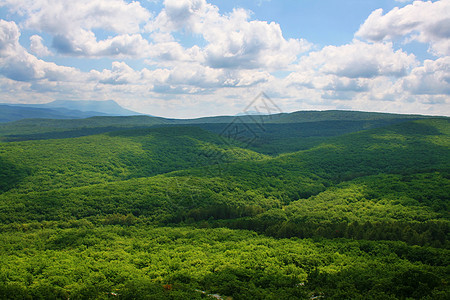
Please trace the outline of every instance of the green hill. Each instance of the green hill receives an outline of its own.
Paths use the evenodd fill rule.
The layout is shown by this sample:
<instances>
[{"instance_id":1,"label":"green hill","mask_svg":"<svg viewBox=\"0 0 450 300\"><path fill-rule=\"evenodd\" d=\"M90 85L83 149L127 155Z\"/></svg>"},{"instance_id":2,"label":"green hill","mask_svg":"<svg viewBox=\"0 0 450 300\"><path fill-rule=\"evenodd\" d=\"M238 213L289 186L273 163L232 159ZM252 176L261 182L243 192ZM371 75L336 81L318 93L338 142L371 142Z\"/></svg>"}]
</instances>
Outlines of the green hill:
<instances>
[{"instance_id":1,"label":"green hill","mask_svg":"<svg viewBox=\"0 0 450 300\"><path fill-rule=\"evenodd\" d=\"M4 222L31 220L55 220L114 214L115 213L141 215L160 222L201 221L211 218L224 220L255 216L273 209L288 209L305 206L297 216L306 222L313 220L317 229L320 223L342 220L347 225L354 222L425 222L429 220L448 219L445 191L427 202L421 198L405 197L398 192L398 198L386 193L392 201L381 200L372 194L361 196L358 178L362 180L362 186L382 180L424 176L428 174L440 182L432 191L448 186L448 177L450 150L448 119L431 119L399 124L336 137L310 149L271 158L237 146L217 135L192 127L169 127L123 131L73 139L0 143L4 159L9 165L2 174L4 178L15 178L8 173L23 174L4 188L3 203ZM354 199L347 203L337 197L341 192L354 194ZM425 189L433 187L434 181L429 181ZM347 180L357 180L346 188ZM336 204L336 210L323 211ZM379 177L371 177L378 174L393 174ZM33 210L41 212L37 216ZM131 178L143 178L136 181Z\"/></svg>"},{"instance_id":2,"label":"green hill","mask_svg":"<svg viewBox=\"0 0 450 300\"><path fill-rule=\"evenodd\" d=\"M4 143L0 143L0 158L5 166L0 171L0 177L5 179L0 187L4 191L14 187L20 192L25 192L74 187L155 175L198 166L243 160L264 159L264 155L235 146L233 142L225 140L216 135L200 129L191 127L179 127L175 128L161 128L117 131L109 134L95 135L77 138ZM209 157L218 157L210 161Z\"/></svg>"},{"instance_id":3,"label":"green hill","mask_svg":"<svg viewBox=\"0 0 450 300\"><path fill-rule=\"evenodd\" d=\"M265 131L265 127L271 124L292 124L316 122L352 122L359 122L361 127L370 128L374 126L386 125L398 122L419 119L429 118L428 116L389 114L343 111L305 112L301 111L287 114L282 114L263 116L237 116L213 117L193 119L169 119L149 116L93 117L82 119L72 119L68 120L54 119L25 119L7 123L0 124L0 136L12 136L16 138L22 137L22 139L40 139L38 134L44 134L43 138L51 138L51 134L65 132L73 134L78 131L78 136L91 134L89 132L85 133L82 131L95 128L112 131L118 128L123 128L144 127L159 125L183 125L210 126L214 132L219 133L227 129L230 125L248 124L252 130L257 127L259 131ZM319 127L315 130L324 130ZM358 127L359 130L363 129Z\"/></svg>"},{"instance_id":4,"label":"green hill","mask_svg":"<svg viewBox=\"0 0 450 300\"><path fill-rule=\"evenodd\" d=\"M316 297L335 299L444 299L448 298L450 217L449 210L450 168L450 119L333 111L285 114L264 123L246 123L238 118L228 124L223 122L226 118L185 121L148 117L100 117L78 120L23 120L2 126L4 138L0 145L0 298L37 299L55 298L108 299L118 294L125 299L201 299L214 294L235 299L310 299Z\"/></svg>"}]
</instances>

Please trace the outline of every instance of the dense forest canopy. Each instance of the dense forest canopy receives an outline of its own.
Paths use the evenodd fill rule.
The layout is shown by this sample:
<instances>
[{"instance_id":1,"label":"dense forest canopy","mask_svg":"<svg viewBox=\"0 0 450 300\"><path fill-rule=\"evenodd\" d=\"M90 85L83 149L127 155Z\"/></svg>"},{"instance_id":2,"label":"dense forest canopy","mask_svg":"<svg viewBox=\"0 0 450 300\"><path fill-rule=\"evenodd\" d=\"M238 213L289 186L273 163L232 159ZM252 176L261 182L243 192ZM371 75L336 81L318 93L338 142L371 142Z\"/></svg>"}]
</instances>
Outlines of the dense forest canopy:
<instances>
[{"instance_id":1,"label":"dense forest canopy","mask_svg":"<svg viewBox=\"0 0 450 300\"><path fill-rule=\"evenodd\" d=\"M125 117L99 117L72 120L26 119L0 125L0 299L105 299L117 297L124 299L199 299L213 296L236 299L447 299L450 294L449 238L450 230L450 122L448 118L351 112L330 111L326 112L301 112L268 116L219 117L190 120L165 119L145 116Z\"/></svg>"}]
</instances>

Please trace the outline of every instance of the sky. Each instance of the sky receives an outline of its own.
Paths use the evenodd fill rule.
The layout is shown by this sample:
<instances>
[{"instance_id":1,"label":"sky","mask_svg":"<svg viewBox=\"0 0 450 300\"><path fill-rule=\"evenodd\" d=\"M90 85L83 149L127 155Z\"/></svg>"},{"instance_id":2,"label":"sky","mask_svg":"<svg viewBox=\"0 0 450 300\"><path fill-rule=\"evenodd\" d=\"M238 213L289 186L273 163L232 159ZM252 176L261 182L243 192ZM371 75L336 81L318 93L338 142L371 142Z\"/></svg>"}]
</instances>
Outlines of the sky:
<instances>
[{"instance_id":1,"label":"sky","mask_svg":"<svg viewBox=\"0 0 450 300\"><path fill-rule=\"evenodd\" d=\"M450 0L428 1L386 0L171 0L142 0L138 1L116 0L0 0L0 103L29 104L47 103L56 100L113 100L128 109L157 116L179 118L241 114L262 92L283 112L332 109L450 116Z\"/></svg>"}]
</instances>

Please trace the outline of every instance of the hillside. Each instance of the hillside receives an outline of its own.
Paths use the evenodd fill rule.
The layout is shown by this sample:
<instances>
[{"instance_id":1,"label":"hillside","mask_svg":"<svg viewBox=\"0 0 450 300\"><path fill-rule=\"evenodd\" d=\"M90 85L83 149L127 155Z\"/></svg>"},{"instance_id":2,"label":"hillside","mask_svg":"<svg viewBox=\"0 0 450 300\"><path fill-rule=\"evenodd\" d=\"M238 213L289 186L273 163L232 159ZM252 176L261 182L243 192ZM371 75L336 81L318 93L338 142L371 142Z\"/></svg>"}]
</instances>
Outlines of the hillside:
<instances>
[{"instance_id":1,"label":"hillside","mask_svg":"<svg viewBox=\"0 0 450 300\"><path fill-rule=\"evenodd\" d=\"M208 156L220 156L220 162L228 162L244 159L263 159L264 155L234 146L231 142L227 143L218 136L197 128L178 127L176 128L161 128L118 131L113 133L61 140L55 139L50 140L6 143L0 143L0 157L5 165L10 167L0 169L2 181L1 190L7 190L14 187L20 192L40 191L49 189L74 187L141 177L147 177L182 169L205 165L218 162L208 160Z\"/></svg>"},{"instance_id":2,"label":"hillside","mask_svg":"<svg viewBox=\"0 0 450 300\"><path fill-rule=\"evenodd\" d=\"M172 220L204 220L210 217L224 219L257 214L272 208L277 209L301 199L310 199L314 211L314 197L340 186L336 184L359 178L370 181L378 174L396 174L403 176L428 173L445 183L450 165L448 119L433 119L401 124L342 136L306 150L271 158L226 142L218 136L199 129L188 127L167 127L151 129L129 130L107 134L71 139L6 143L0 144L3 161L10 166L3 169L4 191L8 191L3 197L10 198L10 194L16 194L14 201L5 206L9 212L20 203L27 202L27 209L21 211L32 216L33 205L43 206L38 211L49 211L52 220L74 216L89 217L92 213L80 214L79 209L90 211L94 204L96 214L105 215L117 212L145 215L154 219L156 209L160 219ZM423 210L423 203L411 207L411 214L423 215L419 220L447 219L447 215L443 213L447 198L443 197L424 205L440 209ZM371 205L368 214L380 219L391 208L387 202L383 209ZM355 213L349 204L350 216L340 213L335 213L349 222L370 220L365 215L352 217ZM21 214L18 209L14 214L3 212L4 222L8 222L8 215L17 217ZM34 203L31 199L53 199L48 203L44 202ZM176 205L165 207L168 195ZM85 199L89 203L73 202L67 199ZM394 209L402 209L402 201ZM125 201L121 196L125 194L129 195ZM402 221L412 221L402 216ZM373 201L369 196L361 198ZM146 189L152 185L152 192ZM23 174L15 178L13 174ZM106 197L102 190L109 193Z\"/></svg>"},{"instance_id":3,"label":"hillside","mask_svg":"<svg viewBox=\"0 0 450 300\"><path fill-rule=\"evenodd\" d=\"M94 298L102 299L114 291L126 299L139 295L153 299L199 299L210 293L241 299L306 299L320 295L333 299L444 299L448 296L450 216L449 212L450 166L450 119L444 118L355 113L317 112L307 120L294 113L283 123L265 123L257 138L252 138L259 124L240 122L238 127L223 123L177 124L182 121L150 117L100 117L81 120L25 120L17 122L15 137L9 134L0 145L0 262L4 276L0 278L0 297L14 293L19 297ZM234 135L226 133L230 127L244 134ZM85 131L76 138L66 134ZM32 131L33 122L44 127Z\"/></svg>"},{"instance_id":4,"label":"hillside","mask_svg":"<svg viewBox=\"0 0 450 300\"><path fill-rule=\"evenodd\" d=\"M317 112L298 112L266 116L215 117L195 119L169 119L147 116L109 117L94 117L82 119L61 120L53 119L26 119L18 121L0 124L0 140L7 141L19 141L70 138L110 132L126 129L168 126L194 126L210 131L224 137L238 139L252 149L265 154L273 155L307 149L320 143L325 138L368 129L381 127L413 120L430 118L425 116L339 111L329 111ZM240 133L237 137L236 132Z\"/></svg>"}]
</instances>

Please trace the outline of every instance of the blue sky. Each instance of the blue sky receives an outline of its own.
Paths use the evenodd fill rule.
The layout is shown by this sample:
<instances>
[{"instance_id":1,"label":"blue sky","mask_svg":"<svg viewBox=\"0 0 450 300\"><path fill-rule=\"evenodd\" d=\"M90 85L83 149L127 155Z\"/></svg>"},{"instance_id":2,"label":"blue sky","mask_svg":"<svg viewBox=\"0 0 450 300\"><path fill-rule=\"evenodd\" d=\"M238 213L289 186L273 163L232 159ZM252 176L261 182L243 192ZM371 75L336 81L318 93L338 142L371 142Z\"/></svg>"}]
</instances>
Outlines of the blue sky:
<instances>
[{"instance_id":1,"label":"blue sky","mask_svg":"<svg viewBox=\"0 0 450 300\"><path fill-rule=\"evenodd\" d=\"M56 100L114 100L126 108L153 115L182 118L241 113L254 98L262 92L269 96L282 111L339 109L441 115L450 115L450 0L430 1L384 0L283 0L210 0L146 0L136 1L114 0L0 0L0 103L44 103Z\"/></svg>"}]
</instances>

